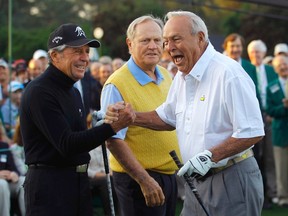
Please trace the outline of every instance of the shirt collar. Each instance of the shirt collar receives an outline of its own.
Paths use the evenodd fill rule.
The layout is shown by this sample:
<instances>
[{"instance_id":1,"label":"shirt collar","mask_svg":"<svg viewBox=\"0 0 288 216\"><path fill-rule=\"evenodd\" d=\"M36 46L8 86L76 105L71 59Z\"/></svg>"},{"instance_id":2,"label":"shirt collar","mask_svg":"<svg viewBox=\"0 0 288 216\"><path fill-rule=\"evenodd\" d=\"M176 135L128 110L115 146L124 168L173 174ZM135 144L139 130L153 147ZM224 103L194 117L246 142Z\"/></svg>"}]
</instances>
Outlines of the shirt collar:
<instances>
[{"instance_id":1,"label":"shirt collar","mask_svg":"<svg viewBox=\"0 0 288 216\"><path fill-rule=\"evenodd\" d=\"M279 80L282 86L285 86L286 82L288 82L288 79L285 79L279 76Z\"/></svg>"},{"instance_id":2,"label":"shirt collar","mask_svg":"<svg viewBox=\"0 0 288 216\"><path fill-rule=\"evenodd\" d=\"M63 87L67 88L71 88L74 85L75 81L73 80L63 72L61 71L52 64L51 63L47 69L46 69L45 73L47 73L51 74L51 79L52 79L57 83Z\"/></svg>"},{"instance_id":3,"label":"shirt collar","mask_svg":"<svg viewBox=\"0 0 288 216\"><path fill-rule=\"evenodd\" d=\"M136 79L139 84L143 86L151 82L155 83L155 84L159 85L162 81L164 79L157 65L155 69L156 81L154 80L145 73L134 61L132 57L131 56L127 63L129 69L134 78Z\"/></svg>"},{"instance_id":4,"label":"shirt collar","mask_svg":"<svg viewBox=\"0 0 288 216\"><path fill-rule=\"evenodd\" d=\"M206 49L202 55L196 63L190 72L187 76L191 76L195 78L196 80L201 81L202 78L205 72L207 67L208 67L210 61L215 54L216 52L212 44L211 45L210 41Z\"/></svg>"}]
</instances>

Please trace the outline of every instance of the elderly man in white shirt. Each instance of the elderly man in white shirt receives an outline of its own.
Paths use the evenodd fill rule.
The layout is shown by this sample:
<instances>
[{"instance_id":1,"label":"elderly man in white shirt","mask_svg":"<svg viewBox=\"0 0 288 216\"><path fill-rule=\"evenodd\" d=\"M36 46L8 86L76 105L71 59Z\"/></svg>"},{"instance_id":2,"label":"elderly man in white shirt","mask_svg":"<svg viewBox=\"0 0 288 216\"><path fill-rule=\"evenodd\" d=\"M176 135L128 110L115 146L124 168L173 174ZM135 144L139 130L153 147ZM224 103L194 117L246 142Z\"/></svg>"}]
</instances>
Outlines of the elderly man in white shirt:
<instances>
[{"instance_id":1,"label":"elderly man in white shirt","mask_svg":"<svg viewBox=\"0 0 288 216\"><path fill-rule=\"evenodd\" d=\"M256 96L255 86L249 76L237 62L215 51L208 39L208 30L203 20L192 12L174 11L167 14L164 29L164 48L168 51L179 70L175 77L166 100L163 104L154 111L141 113L136 113L135 125L157 130L171 130L176 129L182 157L185 164L178 172L179 177L185 174L196 176L193 181L208 213L214 215L228 216L233 215L242 216L260 216L264 198L262 177L251 148L264 137L264 127L260 109ZM185 216L196 215L207 215L203 210L187 185L185 185L185 199L181 215ZM117 121L117 113L108 112L105 118Z\"/></svg>"}]
</instances>

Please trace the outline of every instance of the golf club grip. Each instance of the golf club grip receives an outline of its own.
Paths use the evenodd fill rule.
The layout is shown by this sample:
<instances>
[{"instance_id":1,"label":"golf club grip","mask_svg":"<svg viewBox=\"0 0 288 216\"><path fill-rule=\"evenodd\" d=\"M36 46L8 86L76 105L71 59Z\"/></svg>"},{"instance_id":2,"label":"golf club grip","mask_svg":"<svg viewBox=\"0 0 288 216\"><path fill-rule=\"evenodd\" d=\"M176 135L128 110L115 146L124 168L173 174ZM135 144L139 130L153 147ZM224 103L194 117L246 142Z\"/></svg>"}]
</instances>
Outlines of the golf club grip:
<instances>
[{"instance_id":1,"label":"golf club grip","mask_svg":"<svg viewBox=\"0 0 288 216\"><path fill-rule=\"evenodd\" d=\"M173 151L172 151L169 153L172 158L179 169L184 165L180 162L179 156L178 158L176 151L175 153L175 151L174 149ZM189 177L187 173L186 172L183 176L186 181L192 190L196 190L195 189L192 183L192 179Z\"/></svg>"},{"instance_id":2,"label":"golf club grip","mask_svg":"<svg viewBox=\"0 0 288 216\"><path fill-rule=\"evenodd\" d=\"M185 180L189 186L191 190L195 196L197 200L206 214L208 216L209 216L209 214L203 203L197 190L194 186L192 180L192 179L186 172L183 176ZM180 160L177 155L177 154L174 150L169 153L172 158L179 169L184 165L180 162Z\"/></svg>"},{"instance_id":3,"label":"golf club grip","mask_svg":"<svg viewBox=\"0 0 288 216\"><path fill-rule=\"evenodd\" d=\"M102 149L103 159L104 163L105 173L108 174L109 174L109 165L108 160L107 151L105 143L104 143L101 145Z\"/></svg>"},{"instance_id":4,"label":"golf club grip","mask_svg":"<svg viewBox=\"0 0 288 216\"><path fill-rule=\"evenodd\" d=\"M178 157L176 152L175 151L174 149L173 151L172 151L169 153L172 158L179 169L184 165L181 163L179 158Z\"/></svg>"}]
</instances>

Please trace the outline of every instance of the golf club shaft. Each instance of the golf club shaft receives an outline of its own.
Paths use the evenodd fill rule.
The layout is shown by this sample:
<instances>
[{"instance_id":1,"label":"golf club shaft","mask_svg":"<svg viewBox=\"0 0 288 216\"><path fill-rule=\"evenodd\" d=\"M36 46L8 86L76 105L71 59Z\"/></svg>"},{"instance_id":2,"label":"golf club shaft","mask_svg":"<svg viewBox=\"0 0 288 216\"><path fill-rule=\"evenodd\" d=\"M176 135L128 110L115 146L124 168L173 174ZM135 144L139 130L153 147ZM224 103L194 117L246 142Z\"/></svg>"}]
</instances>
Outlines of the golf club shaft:
<instances>
[{"instance_id":1,"label":"golf club shaft","mask_svg":"<svg viewBox=\"0 0 288 216\"><path fill-rule=\"evenodd\" d=\"M109 170L109 166L107 152L105 143L103 143L102 146L102 150L104 165L106 175L108 190L109 195L109 199L111 211L111 216L115 216L114 202L113 197L112 189L111 178Z\"/></svg>"},{"instance_id":2,"label":"golf club shaft","mask_svg":"<svg viewBox=\"0 0 288 216\"><path fill-rule=\"evenodd\" d=\"M193 180L186 172L183 176L185 180L189 186L196 198L199 203L206 214L208 216L209 216L209 214L203 203L203 202L196 188L193 183ZM180 169L183 165L180 161L175 151L174 150L169 153L170 155L173 159L178 168Z\"/></svg>"},{"instance_id":3,"label":"golf club shaft","mask_svg":"<svg viewBox=\"0 0 288 216\"><path fill-rule=\"evenodd\" d=\"M107 184L109 199L110 208L111 212L111 216L115 216L114 202L113 197L111 179L109 170L109 166L107 152L105 143L104 143L101 145L102 149L102 154L104 163L104 167L106 176ZM92 126L95 127L102 125L104 122L101 117L102 116L97 115L97 111L94 111L92 114Z\"/></svg>"}]
</instances>

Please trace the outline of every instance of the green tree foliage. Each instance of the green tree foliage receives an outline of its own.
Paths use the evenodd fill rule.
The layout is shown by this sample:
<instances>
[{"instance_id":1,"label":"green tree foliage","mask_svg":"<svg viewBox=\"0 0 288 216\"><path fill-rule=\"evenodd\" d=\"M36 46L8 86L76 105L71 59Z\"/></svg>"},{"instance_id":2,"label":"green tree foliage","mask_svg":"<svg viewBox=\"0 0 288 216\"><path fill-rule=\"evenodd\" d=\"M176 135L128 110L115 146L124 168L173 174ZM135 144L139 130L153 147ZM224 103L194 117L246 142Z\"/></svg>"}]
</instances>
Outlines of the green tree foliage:
<instances>
[{"instance_id":1,"label":"green tree foliage","mask_svg":"<svg viewBox=\"0 0 288 216\"><path fill-rule=\"evenodd\" d=\"M245 39L245 46L247 46L250 41L257 39L261 39L266 45L268 49L267 54L269 55L273 55L274 47L277 43L288 43L288 32L287 23L288 19L287 12L288 8L269 7L265 5L248 4L246 3L241 5L239 9L224 20L224 25L223 26L225 30L223 33L230 34L228 33L236 32L242 35ZM244 52L244 56L247 57L247 53L245 48Z\"/></svg>"},{"instance_id":2,"label":"green tree foliage","mask_svg":"<svg viewBox=\"0 0 288 216\"><path fill-rule=\"evenodd\" d=\"M130 23L136 18L142 15L151 14L162 18L164 11L163 6L160 1L149 0L143 1L124 0L120 0L116 1L109 0L103 2L99 4L99 12L96 16L93 23L95 27L101 27L104 31L104 36L102 40L102 43L105 48L102 53L104 55L110 55L113 57L121 57L126 60L129 58L127 46L125 41L126 39L126 31Z\"/></svg>"},{"instance_id":3,"label":"green tree foliage","mask_svg":"<svg viewBox=\"0 0 288 216\"><path fill-rule=\"evenodd\" d=\"M39 0L12 0L12 60L22 58L28 61L30 60L33 54L36 49L47 49L47 42L50 32L58 26L64 23L77 23L83 27L83 28L90 37L92 36L91 22L90 21L94 11L90 11L92 14L84 14L95 8L86 0L49 0L45 1ZM0 57L8 58L8 0L0 0ZM94 4L95 6L95 1L90 0ZM88 6L88 10L84 8ZM80 12L83 12L81 17Z\"/></svg>"}]
</instances>

